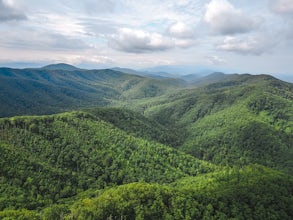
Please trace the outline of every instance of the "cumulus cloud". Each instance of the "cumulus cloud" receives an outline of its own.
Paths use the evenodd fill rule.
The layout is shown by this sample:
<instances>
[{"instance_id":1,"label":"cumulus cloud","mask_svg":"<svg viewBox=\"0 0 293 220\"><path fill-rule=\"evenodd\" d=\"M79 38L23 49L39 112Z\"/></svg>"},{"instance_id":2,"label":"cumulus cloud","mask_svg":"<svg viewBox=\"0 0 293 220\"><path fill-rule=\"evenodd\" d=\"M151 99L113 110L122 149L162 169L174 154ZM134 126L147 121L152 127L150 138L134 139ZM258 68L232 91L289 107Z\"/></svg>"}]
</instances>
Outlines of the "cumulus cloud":
<instances>
[{"instance_id":1,"label":"cumulus cloud","mask_svg":"<svg viewBox=\"0 0 293 220\"><path fill-rule=\"evenodd\" d=\"M118 33L111 36L109 42L109 46L117 50L126 52L131 53L140 53L160 51L164 51L169 50L175 48L188 48L195 45L195 41L192 37L190 32L191 30L184 27L183 29L180 25L175 28L173 27L171 31L172 33L165 35L155 32L150 32L141 30L126 28L119 29Z\"/></svg>"},{"instance_id":2,"label":"cumulus cloud","mask_svg":"<svg viewBox=\"0 0 293 220\"><path fill-rule=\"evenodd\" d=\"M218 49L226 51L233 52L244 55L260 55L264 53L274 46L276 44L275 43L265 36L254 36L246 38L239 38L228 36L230 37L225 37L225 38L222 43L218 45Z\"/></svg>"},{"instance_id":3,"label":"cumulus cloud","mask_svg":"<svg viewBox=\"0 0 293 220\"><path fill-rule=\"evenodd\" d=\"M194 45L196 41L195 34L195 30L190 26L192 25L187 25L186 23L180 22L176 22L169 26L167 30L168 35L170 36L173 41L175 46L181 48L186 48L190 47Z\"/></svg>"},{"instance_id":4,"label":"cumulus cloud","mask_svg":"<svg viewBox=\"0 0 293 220\"><path fill-rule=\"evenodd\" d=\"M0 22L3 22L15 20L25 20L26 18L25 14L13 7L13 2L5 0L0 0Z\"/></svg>"},{"instance_id":5,"label":"cumulus cloud","mask_svg":"<svg viewBox=\"0 0 293 220\"><path fill-rule=\"evenodd\" d=\"M168 33L172 36L178 38L193 38L195 34L193 29L189 26L186 24L182 22L175 22L177 23L173 23L168 29Z\"/></svg>"},{"instance_id":6,"label":"cumulus cloud","mask_svg":"<svg viewBox=\"0 0 293 220\"><path fill-rule=\"evenodd\" d=\"M213 0L208 4L206 6L206 11L204 17L205 22L211 27L212 31L218 34L229 35L248 32L254 29L258 26L258 22L254 21L251 17L245 14L240 10L235 8L229 1L225 0Z\"/></svg>"},{"instance_id":7,"label":"cumulus cloud","mask_svg":"<svg viewBox=\"0 0 293 220\"><path fill-rule=\"evenodd\" d=\"M293 16L293 1L291 0L272 0L271 3L272 8L274 12L282 14L292 14Z\"/></svg>"},{"instance_id":8,"label":"cumulus cloud","mask_svg":"<svg viewBox=\"0 0 293 220\"><path fill-rule=\"evenodd\" d=\"M140 30L135 30L127 28L123 28L119 30L118 34L112 35L110 42L109 40L109 45L113 48L122 51L134 53L139 53L155 51L162 51L170 49L174 47L174 42L170 39L160 34L156 33L152 33Z\"/></svg>"}]
</instances>

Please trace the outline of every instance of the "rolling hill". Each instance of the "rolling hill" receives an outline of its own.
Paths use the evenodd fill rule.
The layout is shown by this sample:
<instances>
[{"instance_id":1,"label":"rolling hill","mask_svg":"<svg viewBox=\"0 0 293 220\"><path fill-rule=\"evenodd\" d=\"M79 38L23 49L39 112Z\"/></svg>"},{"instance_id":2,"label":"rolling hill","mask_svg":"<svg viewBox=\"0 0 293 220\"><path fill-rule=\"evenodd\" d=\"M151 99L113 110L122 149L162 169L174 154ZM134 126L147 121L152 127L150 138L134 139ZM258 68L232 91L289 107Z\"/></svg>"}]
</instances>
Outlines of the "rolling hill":
<instances>
[{"instance_id":1,"label":"rolling hill","mask_svg":"<svg viewBox=\"0 0 293 220\"><path fill-rule=\"evenodd\" d=\"M134 137L131 130L125 131L121 130L119 121L126 127L123 116L129 119L127 124L130 128L144 117L128 111L102 108L58 114L49 116L22 116L0 119L1 134L0 149L1 153L0 218L5 219L133 219L228 219L236 218L241 219L290 219L292 215L292 195L293 181L292 176L258 165L252 165L241 167L219 167L164 145L137 136L153 138L147 130L142 130ZM113 120L111 116L114 112L117 118Z\"/></svg>"},{"instance_id":2,"label":"rolling hill","mask_svg":"<svg viewBox=\"0 0 293 220\"><path fill-rule=\"evenodd\" d=\"M25 116L0 119L0 142L1 160L0 164L1 182L0 196L1 200L0 210L7 208L21 208L34 209L55 203L61 199L71 197L78 193L92 188L99 189L109 186L140 181L163 183L167 183L186 176L193 176L213 170L214 166L208 163L161 144L152 140L154 134L149 134L150 129L137 131L134 137L131 131L122 131L116 121L112 123L105 121L104 110L79 111L48 116ZM143 118L133 114L129 120L132 125ZM132 115L129 111L124 114Z\"/></svg>"},{"instance_id":3,"label":"rolling hill","mask_svg":"<svg viewBox=\"0 0 293 220\"><path fill-rule=\"evenodd\" d=\"M127 74L108 69L102 70L82 70L66 64L57 64L48 66L38 69L20 69L0 68L0 117L12 116L16 115L49 114L86 107L105 106L110 105L112 102L121 100L152 97L164 94L170 90L177 88L183 85L182 80L170 79L153 79L145 77Z\"/></svg>"},{"instance_id":4,"label":"rolling hill","mask_svg":"<svg viewBox=\"0 0 293 220\"><path fill-rule=\"evenodd\" d=\"M276 168L286 171L292 174L293 142L293 84L283 82L270 76L264 75L255 76L246 74L244 75L232 75L227 79L193 89L183 90L179 92L145 102L138 103L133 108L144 113L146 116L151 118L168 127L176 127L179 129L184 129L184 143L177 147L199 158L207 160L219 164L242 164L257 163Z\"/></svg>"},{"instance_id":5,"label":"rolling hill","mask_svg":"<svg viewBox=\"0 0 293 220\"><path fill-rule=\"evenodd\" d=\"M66 64L56 64L37 69L18 69L0 68L0 156L0 219L159 219L293 219L293 187L293 84L284 82L268 75L233 74L229 75L217 73L204 77L189 85L178 79L157 79L128 74L108 69L104 70L82 70ZM24 116L34 114L39 116Z\"/></svg>"}]
</instances>

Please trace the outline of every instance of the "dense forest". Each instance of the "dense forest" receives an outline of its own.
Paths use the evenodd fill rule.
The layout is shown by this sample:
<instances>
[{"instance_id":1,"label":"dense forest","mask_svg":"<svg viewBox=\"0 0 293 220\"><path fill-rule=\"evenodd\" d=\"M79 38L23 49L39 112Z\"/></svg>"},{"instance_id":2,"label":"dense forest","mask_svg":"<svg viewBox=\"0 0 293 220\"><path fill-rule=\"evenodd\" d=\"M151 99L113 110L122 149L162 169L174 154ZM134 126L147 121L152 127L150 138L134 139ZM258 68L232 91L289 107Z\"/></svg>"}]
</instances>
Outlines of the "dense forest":
<instances>
[{"instance_id":1,"label":"dense forest","mask_svg":"<svg viewBox=\"0 0 293 220\"><path fill-rule=\"evenodd\" d=\"M191 84L185 83L177 79L157 79L127 74L112 70L83 70L66 66L59 70L55 65L44 68L19 70L0 68L1 85L0 152L0 219L188 219L293 219L293 85L279 80L267 75L232 75L214 74Z\"/></svg>"},{"instance_id":2,"label":"dense forest","mask_svg":"<svg viewBox=\"0 0 293 220\"><path fill-rule=\"evenodd\" d=\"M159 122L160 124L171 127L176 127L184 129L184 135L183 142L177 147L186 152L193 155L198 158L210 161L216 164L227 165L247 165L251 163L257 163L289 173L293 174L293 101L293 84L282 82L270 76L265 75L253 76L246 74L244 75L234 75L222 81L198 88L183 90L175 94L168 94L155 99L135 104L133 108L137 111L143 112L148 117Z\"/></svg>"},{"instance_id":3,"label":"dense forest","mask_svg":"<svg viewBox=\"0 0 293 220\"><path fill-rule=\"evenodd\" d=\"M81 108L111 105L116 102L131 99L135 100L162 95L176 88L180 88L185 84L182 80L166 78L164 79L157 79L122 73L111 69L93 70L82 70L75 68L69 69L62 66L60 70L59 67L50 66L45 68L35 69L22 69L0 68L0 117L5 117L19 115L51 114Z\"/></svg>"}]
</instances>

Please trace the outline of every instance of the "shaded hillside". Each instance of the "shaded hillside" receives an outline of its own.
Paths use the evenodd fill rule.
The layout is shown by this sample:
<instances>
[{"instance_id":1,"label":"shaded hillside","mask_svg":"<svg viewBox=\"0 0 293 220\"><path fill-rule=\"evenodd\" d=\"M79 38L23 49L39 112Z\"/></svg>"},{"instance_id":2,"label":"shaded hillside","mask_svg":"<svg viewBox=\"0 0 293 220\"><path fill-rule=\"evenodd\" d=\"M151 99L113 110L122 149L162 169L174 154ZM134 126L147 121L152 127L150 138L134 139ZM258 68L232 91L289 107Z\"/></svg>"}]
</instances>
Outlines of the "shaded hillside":
<instances>
[{"instance_id":1,"label":"shaded hillside","mask_svg":"<svg viewBox=\"0 0 293 220\"><path fill-rule=\"evenodd\" d=\"M237 77L237 74L233 75L234 74L225 74L220 72L216 72L211 74L192 80L190 83L195 86L201 86L209 84L214 83L228 79L229 79L235 76L236 75Z\"/></svg>"},{"instance_id":2,"label":"shaded hillside","mask_svg":"<svg viewBox=\"0 0 293 220\"><path fill-rule=\"evenodd\" d=\"M104 106L109 105L114 101L158 96L164 94L172 89L182 86L182 82L178 80L161 79L161 80L145 78L140 76L126 74L112 70L80 70L75 67L64 64L46 66L41 69L18 69L0 68L0 117L19 115L36 114L48 114L85 107Z\"/></svg>"},{"instance_id":3,"label":"shaded hillside","mask_svg":"<svg viewBox=\"0 0 293 220\"><path fill-rule=\"evenodd\" d=\"M234 76L230 79L225 80L195 89L183 90L180 92L136 105L135 110L144 109L144 114L164 125L181 128L185 128L187 132L184 144L178 147L191 154L199 158L211 161L220 164L240 164L259 163L268 166L273 167L293 173L293 166L292 162L293 154L293 131L293 85L265 75L253 76L247 74L243 75Z\"/></svg>"},{"instance_id":4,"label":"shaded hillside","mask_svg":"<svg viewBox=\"0 0 293 220\"><path fill-rule=\"evenodd\" d=\"M174 147L182 144L182 130L180 131L174 128L167 128L157 122L157 121L147 118L141 114L127 109L105 107L103 108L96 108L85 110L84 111L88 112L103 120L112 124L116 127L136 137L140 137L144 139L151 140L170 146Z\"/></svg>"},{"instance_id":5,"label":"shaded hillside","mask_svg":"<svg viewBox=\"0 0 293 220\"><path fill-rule=\"evenodd\" d=\"M0 210L7 208L22 209L20 208L34 209L55 203L61 199L69 198L84 190L93 189L101 189L106 187L140 181L163 183L167 183L186 176L193 176L213 170L214 166L166 146L155 142L135 137L115 127L115 123L111 124L102 120L98 115L85 112L73 112L50 116L28 117L17 117L0 119L0 151L1 155L0 168L1 177L0 196Z\"/></svg>"}]
</instances>

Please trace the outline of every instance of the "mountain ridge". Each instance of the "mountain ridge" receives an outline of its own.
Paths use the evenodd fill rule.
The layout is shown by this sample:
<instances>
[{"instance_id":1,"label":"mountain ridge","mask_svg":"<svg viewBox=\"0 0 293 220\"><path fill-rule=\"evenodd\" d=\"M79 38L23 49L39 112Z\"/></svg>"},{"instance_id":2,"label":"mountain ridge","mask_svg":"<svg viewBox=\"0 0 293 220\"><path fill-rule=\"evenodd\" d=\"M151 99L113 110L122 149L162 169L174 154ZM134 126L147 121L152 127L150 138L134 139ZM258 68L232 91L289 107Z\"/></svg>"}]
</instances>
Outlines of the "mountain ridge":
<instances>
[{"instance_id":1,"label":"mountain ridge","mask_svg":"<svg viewBox=\"0 0 293 220\"><path fill-rule=\"evenodd\" d=\"M70 71L81 70L81 69L69 64L63 63L58 63L56 64L51 64L41 67L41 69L50 70L63 70Z\"/></svg>"},{"instance_id":2,"label":"mountain ridge","mask_svg":"<svg viewBox=\"0 0 293 220\"><path fill-rule=\"evenodd\" d=\"M237 164L254 162L280 169L287 172L292 173L293 164L290 158L293 154L293 138L291 134L293 130L293 84L287 83L268 75L253 76L248 74L244 75L234 75L227 79L222 80L218 82L187 90L183 90L179 93L171 95L167 95L157 100L151 100L145 103L139 103L133 108L138 110L143 109L144 114L149 117L168 127L172 127L185 128L186 133L185 142L181 146L183 151L187 152L199 158L211 161L217 164ZM238 159L242 157L242 161Z\"/></svg>"},{"instance_id":3,"label":"mountain ridge","mask_svg":"<svg viewBox=\"0 0 293 220\"><path fill-rule=\"evenodd\" d=\"M96 70L59 70L37 69L22 69L0 68L0 93L1 91L0 102L4 104L0 108L0 117L27 114L50 114L67 110L73 110L78 108L110 105L112 101L118 101L129 97L131 99L152 97L161 95L172 89L181 87L184 83L180 80L172 79L155 79L128 74L108 69ZM47 101L47 106L43 103ZM20 101L18 97L22 97Z\"/></svg>"}]
</instances>

